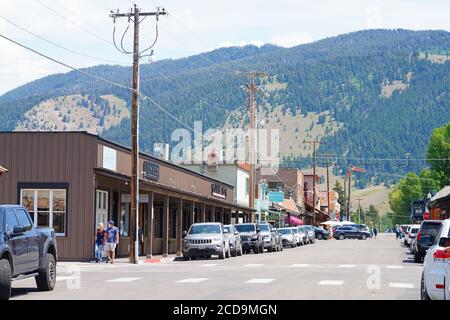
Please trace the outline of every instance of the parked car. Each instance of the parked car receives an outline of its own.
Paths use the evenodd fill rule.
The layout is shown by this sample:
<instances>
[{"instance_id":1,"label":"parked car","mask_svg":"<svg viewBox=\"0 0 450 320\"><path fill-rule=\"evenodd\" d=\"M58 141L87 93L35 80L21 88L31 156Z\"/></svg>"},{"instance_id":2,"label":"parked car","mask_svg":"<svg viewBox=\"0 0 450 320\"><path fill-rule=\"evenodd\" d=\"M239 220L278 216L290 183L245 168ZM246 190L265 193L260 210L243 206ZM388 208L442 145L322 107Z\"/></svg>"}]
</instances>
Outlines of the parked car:
<instances>
[{"instance_id":1,"label":"parked car","mask_svg":"<svg viewBox=\"0 0 450 320\"><path fill-rule=\"evenodd\" d=\"M11 281L16 280L34 277L36 282L37 288L41 291L50 291L54 289L56 281L57 247L55 237L55 231L51 228L35 228L28 212L23 206L11 205L0 205L0 299L3 300L9 299L11 291Z\"/></svg>"},{"instance_id":2,"label":"parked car","mask_svg":"<svg viewBox=\"0 0 450 320\"><path fill-rule=\"evenodd\" d=\"M405 246L410 247L413 240L416 236L419 230L420 226L421 225L412 225L409 229L408 233L405 236Z\"/></svg>"},{"instance_id":3,"label":"parked car","mask_svg":"<svg viewBox=\"0 0 450 320\"><path fill-rule=\"evenodd\" d=\"M227 232L227 236L229 240L229 244L230 248L231 256L235 257L237 256L241 256L243 252L242 245L239 233L235 227L236 226L229 224L231 225L225 225L224 228Z\"/></svg>"},{"instance_id":4,"label":"parked car","mask_svg":"<svg viewBox=\"0 0 450 320\"><path fill-rule=\"evenodd\" d=\"M276 246L276 251L283 251L283 247L281 234L277 228L273 228L275 232Z\"/></svg>"},{"instance_id":5,"label":"parked car","mask_svg":"<svg viewBox=\"0 0 450 320\"><path fill-rule=\"evenodd\" d=\"M228 234L222 223L208 222L210 223L195 223L191 225L188 232L184 232L183 247L183 258L186 260L192 259L193 260L199 257L204 257L209 258L213 255L217 255L219 259L229 258L231 254L230 249Z\"/></svg>"},{"instance_id":6,"label":"parked car","mask_svg":"<svg viewBox=\"0 0 450 320\"><path fill-rule=\"evenodd\" d=\"M280 233L283 246L286 247L291 246L289 247L295 248L297 245L297 238L294 232L294 229L289 227L284 227L286 228L279 228L278 231Z\"/></svg>"},{"instance_id":7,"label":"parked car","mask_svg":"<svg viewBox=\"0 0 450 320\"><path fill-rule=\"evenodd\" d=\"M315 243L315 231L313 227L314 226L308 225L304 225L303 227L306 233L308 239L308 243Z\"/></svg>"},{"instance_id":8,"label":"parked car","mask_svg":"<svg viewBox=\"0 0 450 320\"><path fill-rule=\"evenodd\" d=\"M304 245L305 243L305 238L306 236L303 230L302 230L297 227L290 227L293 229L295 238L296 240L296 244L297 246Z\"/></svg>"},{"instance_id":9,"label":"parked car","mask_svg":"<svg viewBox=\"0 0 450 320\"><path fill-rule=\"evenodd\" d=\"M276 251L276 235L271 224L266 222L265 223L261 223L259 224L263 240L263 244L264 248L268 250L268 252L272 252Z\"/></svg>"},{"instance_id":10,"label":"parked car","mask_svg":"<svg viewBox=\"0 0 450 320\"><path fill-rule=\"evenodd\" d=\"M337 228L333 234L334 239L344 240L343 239L351 238L356 239L365 240L370 237L370 233L366 231L359 230L359 229L352 226L342 226Z\"/></svg>"},{"instance_id":11,"label":"parked car","mask_svg":"<svg viewBox=\"0 0 450 320\"><path fill-rule=\"evenodd\" d=\"M309 237L306 230L304 226L298 226L299 233L301 237L302 241L302 245L305 245L310 243L309 241Z\"/></svg>"},{"instance_id":12,"label":"parked car","mask_svg":"<svg viewBox=\"0 0 450 320\"><path fill-rule=\"evenodd\" d=\"M235 227L239 231L241 239L243 249L244 253L250 253L251 250L256 254L264 252L264 247L263 240L261 232L260 225L256 223L244 223L240 224L236 224Z\"/></svg>"},{"instance_id":13,"label":"parked car","mask_svg":"<svg viewBox=\"0 0 450 320\"><path fill-rule=\"evenodd\" d=\"M328 240L329 234L330 233L326 230L322 228L317 227L313 227L315 231L315 235L316 239L321 240Z\"/></svg>"},{"instance_id":14,"label":"parked car","mask_svg":"<svg viewBox=\"0 0 450 320\"><path fill-rule=\"evenodd\" d=\"M416 237L415 245L413 255L414 253L414 261L419 264L425 256L426 252L431 245L434 241L441 226L442 220L425 220L422 222Z\"/></svg>"},{"instance_id":15,"label":"parked car","mask_svg":"<svg viewBox=\"0 0 450 320\"><path fill-rule=\"evenodd\" d=\"M422 235L420 240L433 242L427 251L424 260L424 264L421 282L421 300L450 300L450 253L445 252L443 248L450 247L450 219L442 221L440 229L434 238L430 235Z\"/></svg>"}]
</instances>

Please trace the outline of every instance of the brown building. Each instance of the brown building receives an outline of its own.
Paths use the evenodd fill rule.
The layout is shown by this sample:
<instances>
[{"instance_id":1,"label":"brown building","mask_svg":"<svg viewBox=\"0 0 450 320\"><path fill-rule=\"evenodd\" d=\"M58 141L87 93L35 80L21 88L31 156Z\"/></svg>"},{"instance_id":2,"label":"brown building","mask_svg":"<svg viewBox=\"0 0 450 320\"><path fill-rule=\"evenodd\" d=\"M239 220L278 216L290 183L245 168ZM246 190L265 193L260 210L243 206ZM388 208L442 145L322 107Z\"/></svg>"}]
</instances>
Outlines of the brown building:
<instances>
[{"instance_id":1,"label":"brown building","mask_svg":"<svg viewBox=\"0 0 450 320\"><path fill-rule=\"evenodd\" d=\"M113 219L120 231L121 239L118 249L118 256L127 256L129 252L130 238L130 171L131 151L127 148L84 132L0 132L0 163L8 168L8 174L0 178L0 204L12 203L27 206L36 226L53 227L58 236L57 240L59 255L62 260L87 260L93 257L93 236L97 223ZM251 209L233 203L233 186L149 155L140 153L140 186L139 224L144 236L144 241L141 246L141 255L180 253L182 242L182 232L188 229L193 222L214 221L230 223L231 217L236 218L243 217L245 222L251 220Z\"/></svg>"}]
</instances>

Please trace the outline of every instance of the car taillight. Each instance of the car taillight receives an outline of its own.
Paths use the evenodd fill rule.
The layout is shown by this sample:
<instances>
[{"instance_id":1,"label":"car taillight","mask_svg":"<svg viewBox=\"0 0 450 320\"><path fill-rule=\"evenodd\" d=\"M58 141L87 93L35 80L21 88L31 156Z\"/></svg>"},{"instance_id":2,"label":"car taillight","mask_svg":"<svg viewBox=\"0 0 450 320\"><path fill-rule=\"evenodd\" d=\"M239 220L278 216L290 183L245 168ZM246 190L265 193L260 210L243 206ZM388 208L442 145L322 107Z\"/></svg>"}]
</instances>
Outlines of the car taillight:
<instances>
[{"instance_id":1,"label":"car taillight","mask_svg":"<svg viewBox=\"0 0 450 320\"><path fill-rule=\"evenodd\" d=\"M442 261L448 259L450 259L450 253L446 253L445 250L437 250L433 253L433 257L435 261Z\"/></svg>"},{"instance_id":2,"label":"car taillight","mask_svg":"<svg viewBox=\"0 0 450 320\"><path fill-rule=\"evenodd\" d=\"M419 232L417 235L417 241L420 241L422 234Z\"/></svg>"}]
</instances>

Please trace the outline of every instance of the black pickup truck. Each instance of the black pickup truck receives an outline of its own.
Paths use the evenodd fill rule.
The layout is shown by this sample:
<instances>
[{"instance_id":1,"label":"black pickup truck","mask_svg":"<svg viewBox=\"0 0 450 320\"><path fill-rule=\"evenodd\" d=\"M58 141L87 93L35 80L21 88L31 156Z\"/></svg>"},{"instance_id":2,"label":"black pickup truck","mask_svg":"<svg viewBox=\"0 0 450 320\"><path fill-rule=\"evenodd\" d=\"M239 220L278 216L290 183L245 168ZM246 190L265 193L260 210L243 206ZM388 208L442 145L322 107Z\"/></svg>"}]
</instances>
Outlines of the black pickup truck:
<instances>
[{"instance_id":1,"label":"black pickup truck","mask_svg":"<svg viewBox=\"0 0 450 320\"><path fill-rule=\"evenodd\" d=\"M50 228L35 228L28 212L23 206L13 205L0 205L0 300L4 300L9 299L11 292L11 281L32 277L35 277L36 283L39 290L44 291L50 291L54 289L56 280L56 272L57 250L54 230Z\"/></svg>"}]
</instances>

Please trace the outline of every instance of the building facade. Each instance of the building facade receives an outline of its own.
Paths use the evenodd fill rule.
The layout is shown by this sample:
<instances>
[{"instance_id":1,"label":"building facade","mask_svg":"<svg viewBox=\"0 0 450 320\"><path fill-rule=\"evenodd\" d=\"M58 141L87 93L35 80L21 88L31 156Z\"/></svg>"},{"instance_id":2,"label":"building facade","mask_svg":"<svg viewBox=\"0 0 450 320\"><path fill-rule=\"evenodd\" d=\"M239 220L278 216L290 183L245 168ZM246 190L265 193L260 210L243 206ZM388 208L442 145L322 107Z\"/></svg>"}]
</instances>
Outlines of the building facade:
<instances>
[{"instance_id":1,"label":"building facade","mask_svg":"<svg viewBox=\"0 0 450 320\"><path fill-rule=\"evenodd\" d=\"M97 223L114 220L120 231L121 240L117 250L118 256L128 256L130 246L130 170L131 151L125 147L84 132L0 132L0 163L8 168L8 173L0 178L0 204L22 204L28 209L36 226L53 227L56 233L59 255L62 260L88 260L93 257L94 252L92 241ZM182 234L193 222L218 221L230 224L231 220L251 220L252 210L247 206L234 203L235 191L233 185L187 169L141 152L139 161L140 199L138 214L140 227L144 236L144 241L140 245L140 254L144 255L180 253L182 248Z\"/></svg>"}]
</instances>

